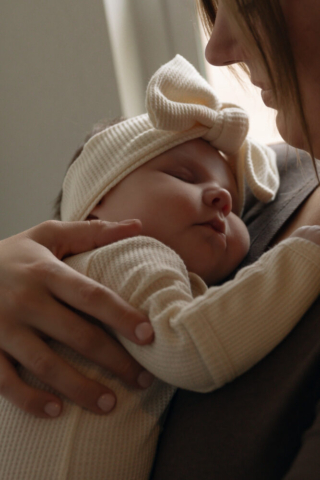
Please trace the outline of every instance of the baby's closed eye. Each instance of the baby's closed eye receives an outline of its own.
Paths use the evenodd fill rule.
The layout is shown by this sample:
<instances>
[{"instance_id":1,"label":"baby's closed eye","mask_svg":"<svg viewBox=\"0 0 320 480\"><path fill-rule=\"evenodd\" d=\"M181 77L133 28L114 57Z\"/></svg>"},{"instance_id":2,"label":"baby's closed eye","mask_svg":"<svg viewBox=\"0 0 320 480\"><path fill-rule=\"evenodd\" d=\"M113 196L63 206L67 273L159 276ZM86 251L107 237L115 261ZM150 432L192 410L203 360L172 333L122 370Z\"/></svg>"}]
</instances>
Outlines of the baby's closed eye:
<instances>
[{"instance_id":1,"label":"baby's closed eye","mask_svg":"<svg viewBox=\"0 0 320 480\"><path fill-rule=\"evenodd\" d=\"M179 169L174 169L166 171L165 173L179 180L189 183L195 183L195 179L193 173L188 170L183 168Z\"/></svg>"}]
</instances>

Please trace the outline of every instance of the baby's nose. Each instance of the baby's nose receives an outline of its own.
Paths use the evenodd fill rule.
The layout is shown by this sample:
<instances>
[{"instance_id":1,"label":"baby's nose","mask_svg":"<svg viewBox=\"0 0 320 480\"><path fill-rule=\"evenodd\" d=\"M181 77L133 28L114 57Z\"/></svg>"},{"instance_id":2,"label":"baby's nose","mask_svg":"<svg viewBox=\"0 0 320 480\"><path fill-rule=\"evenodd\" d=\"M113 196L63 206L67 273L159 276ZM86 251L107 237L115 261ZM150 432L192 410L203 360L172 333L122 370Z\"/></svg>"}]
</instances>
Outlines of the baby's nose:
<instances>
[{"instance_id":1,"label":"baby's nose","mask_svg":"<svg viewBox=\"0 0 320 480\"><path fill-rule=\"evenodd\" d=\"M224 216L228 216L232 209L232 198L230 193L228 190L218 187L213 187L205 190L203 194L203 200L206 205L214 207L223 213Z\"/></svg>"}]
</instances>

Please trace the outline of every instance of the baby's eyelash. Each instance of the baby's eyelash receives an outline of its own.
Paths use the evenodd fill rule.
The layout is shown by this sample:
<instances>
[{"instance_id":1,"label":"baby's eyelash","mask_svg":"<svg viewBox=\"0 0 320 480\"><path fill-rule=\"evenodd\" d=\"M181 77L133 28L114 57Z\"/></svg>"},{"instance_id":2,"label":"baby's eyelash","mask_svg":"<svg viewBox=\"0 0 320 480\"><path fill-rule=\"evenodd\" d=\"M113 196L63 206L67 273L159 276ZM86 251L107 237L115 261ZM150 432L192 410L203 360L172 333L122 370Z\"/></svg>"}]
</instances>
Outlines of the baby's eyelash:
<instances>
[{"instance_id":1,"label":"baby's eyelash","mask_svg":"<svg viewBox=\"0 0 320 480\"><path fill-rule=\"evenodd\" d=\"M169 175L173 176L173 177L185 182L189 183L193 183L194 181L192 177L189 173L185 172L177 172L171 171L173 172L168 172Z\"/></svg>"}]
</instances>

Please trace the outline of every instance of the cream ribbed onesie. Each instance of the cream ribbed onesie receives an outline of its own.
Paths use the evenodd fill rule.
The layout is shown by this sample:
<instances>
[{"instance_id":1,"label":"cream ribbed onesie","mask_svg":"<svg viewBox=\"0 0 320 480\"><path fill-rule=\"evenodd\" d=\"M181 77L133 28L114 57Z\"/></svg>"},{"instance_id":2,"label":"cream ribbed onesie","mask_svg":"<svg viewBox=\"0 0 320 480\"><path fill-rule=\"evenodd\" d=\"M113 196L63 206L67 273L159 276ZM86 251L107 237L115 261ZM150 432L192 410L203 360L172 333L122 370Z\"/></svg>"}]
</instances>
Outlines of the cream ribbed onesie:
<instances>
[{"instance_id":1,"label":"cream ribbed onesie","mask_svg":"<svg viewBox=\"0 0 320 480\"><path fill-rule=\"evenodd\" d=\"M258 262L240 271L234 279L221 286L208 288L198 276L188 273L184 264L176 253L158 241L147 237L135 237L67 259L67 263L72 267L111 288L136 307L147 313L155 331L155 342L151 345L140 347L123 338L119 339L136 359L159 378L145 391L132 389L100 368L58 343L52 342L53 348L83 373L107 385L117 393L118 405L111 414L103 416L96 415L65 400L65 408L60 418L53 420L37 419L19 410L4 399L0 397L0 479L8 480L146 480L150 471L160 429L161 418L177 387L203 392L216 389L240 375L269 353L292 329L320 292L320 247L304 239L293 238L281 243L261 257ZM23 370L22 377L33 385L45 388L43 384Z\"/></svg>"}]
</instances>

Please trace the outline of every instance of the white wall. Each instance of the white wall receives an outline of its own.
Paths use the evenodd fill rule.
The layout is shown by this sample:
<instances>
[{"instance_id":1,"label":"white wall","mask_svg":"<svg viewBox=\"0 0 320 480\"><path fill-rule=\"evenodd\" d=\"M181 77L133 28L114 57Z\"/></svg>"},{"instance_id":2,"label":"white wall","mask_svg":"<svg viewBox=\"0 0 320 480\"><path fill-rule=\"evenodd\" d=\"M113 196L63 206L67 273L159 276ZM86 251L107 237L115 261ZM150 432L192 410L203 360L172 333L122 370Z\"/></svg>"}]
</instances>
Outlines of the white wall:
<instances>
[{"instance_id":1,"label":"white wall","mask_svg":"<svg viewBox=\"0 0 320 480\"><path fill-rule=\"evenodd\" d=\"M0 143L1 147L0 166L1 187L0 192L0 239L16 233L51 217L52 203L60 188L67 165L77 147L94 122L106 116L117 116L122 113L114 71L103 4L101 0L55 0L51 2L6 0L2 0L0 10L0 63L1 67L0 90Z\"/></svg>"}]
</instances>

